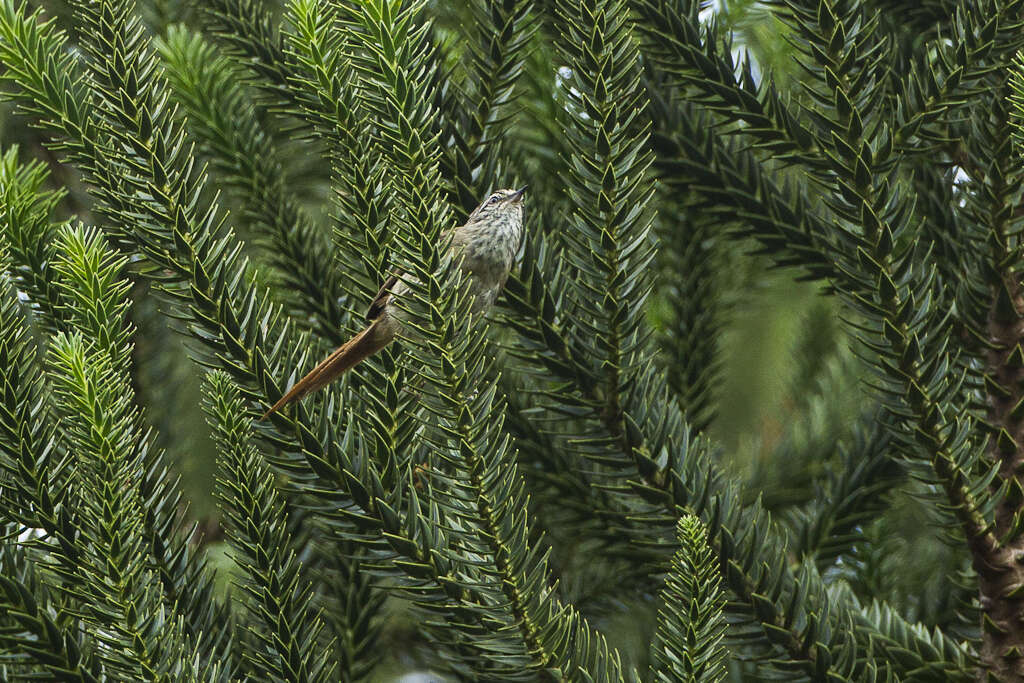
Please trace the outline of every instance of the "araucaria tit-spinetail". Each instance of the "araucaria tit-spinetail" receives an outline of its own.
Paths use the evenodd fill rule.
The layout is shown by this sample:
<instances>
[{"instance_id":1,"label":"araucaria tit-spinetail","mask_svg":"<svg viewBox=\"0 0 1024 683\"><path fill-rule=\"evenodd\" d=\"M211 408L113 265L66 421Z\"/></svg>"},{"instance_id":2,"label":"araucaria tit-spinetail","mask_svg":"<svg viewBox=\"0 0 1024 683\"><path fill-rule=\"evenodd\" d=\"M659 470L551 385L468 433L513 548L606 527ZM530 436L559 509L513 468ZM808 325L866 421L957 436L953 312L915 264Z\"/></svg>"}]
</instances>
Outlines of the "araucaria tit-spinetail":
<instances>
[{"instance_id":1,"label":"araucaria tit-spinetail","mask_svg":"<svg viewBox=\"0 0 1024 683\"><path fill-rule=\"evenodd\" d=\"M472 310L474 314L484 311L492 305L504 286L517 255L523 234L523 200L525 187L518 190L505 189L494 192L475 209L464 225L455 228L451 235L450 248L454 260L461 263L461 270L469 276L469 294L473 300ZM367 315L370 324L353 338L337 349L300 380L263 415L264 419L285 406L325 386L394 340L401 328L401 319L404 314L397 302L408 290L408 286L398 275L393 275L383 285L370 305Z\"/></svg>"}]
</instances>

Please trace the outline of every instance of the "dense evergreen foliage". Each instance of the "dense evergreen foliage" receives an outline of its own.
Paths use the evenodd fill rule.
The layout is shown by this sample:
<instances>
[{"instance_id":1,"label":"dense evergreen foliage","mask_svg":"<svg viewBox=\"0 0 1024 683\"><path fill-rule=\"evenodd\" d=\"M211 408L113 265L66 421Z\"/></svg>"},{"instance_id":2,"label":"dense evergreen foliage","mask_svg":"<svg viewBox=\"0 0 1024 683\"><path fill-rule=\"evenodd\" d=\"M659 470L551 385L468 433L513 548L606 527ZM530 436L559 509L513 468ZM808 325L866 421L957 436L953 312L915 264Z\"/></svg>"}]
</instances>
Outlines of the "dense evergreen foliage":
<instances>
[{"instance_id":1,"label":"dense evergreen foliage","mask_svg":"<svg viewBox=\"0 0 1024 683\"><path fill-rule=\"evenodd\" d=\"M89 681L382 680L396 664L455 680L690 681L753 680L1024 680L1024 288L1021 280L1024 146L1024 0L766 0L703 5L698 0L210 0L201 4L163 0L0 1L0 328L0 679ZM491 189L529 184L525 246L497 307L485 319L469 317L465 289L441 241ZM760 339L735 321L756 314L759 291L809 280L815 292L794 335L789 385L765 398L779 424L745 441L726 428L731 383L747 392ZM321 393L262 421L257 418L324 354L362 328L366 304L392 271L410 274L408 334Z\"/></svg>"}]
</instances>

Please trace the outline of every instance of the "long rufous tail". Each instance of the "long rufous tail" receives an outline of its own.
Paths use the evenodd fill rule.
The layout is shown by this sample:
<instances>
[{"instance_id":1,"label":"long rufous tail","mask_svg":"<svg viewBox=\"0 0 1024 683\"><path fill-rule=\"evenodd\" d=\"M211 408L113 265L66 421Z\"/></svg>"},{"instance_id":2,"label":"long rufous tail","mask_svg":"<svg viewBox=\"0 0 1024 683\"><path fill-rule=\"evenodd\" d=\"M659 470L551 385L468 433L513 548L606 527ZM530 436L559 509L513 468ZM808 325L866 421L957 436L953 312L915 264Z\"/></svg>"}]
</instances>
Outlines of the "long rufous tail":
<instances>
[{"instance_id":1,"label":"long rufous tail","mask_svg":"<svg viewBox=\"0 0 1024 683\"><path fill-rule=\"evenodd\" d=\"M263 415L261 419L265 419L285 406L327 385L365 359L378 351L392 341L393 335L387 333L381 324L381 320L377 320L340 347L302 378Z\"/></svg>"}]
</instances>

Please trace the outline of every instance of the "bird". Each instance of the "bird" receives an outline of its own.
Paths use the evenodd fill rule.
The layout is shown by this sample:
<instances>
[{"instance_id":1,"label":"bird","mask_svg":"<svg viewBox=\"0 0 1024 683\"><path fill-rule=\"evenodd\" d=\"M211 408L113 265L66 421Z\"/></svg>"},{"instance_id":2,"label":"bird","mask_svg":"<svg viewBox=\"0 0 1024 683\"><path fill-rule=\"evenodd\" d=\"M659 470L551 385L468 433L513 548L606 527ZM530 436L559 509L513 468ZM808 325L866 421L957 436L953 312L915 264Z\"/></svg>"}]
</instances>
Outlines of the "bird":
<instances>
[{"instance_id":1,"label":"bird","mask_svg":"<svg viewBox=\"0 0 1024 683\"><path fill-rule=\"evenodd\" d=\"M464 224L450 231L450 251L464 274L468 275L473 314L483 313L493 304L502 290L515 263L523 236L523 221L524 187L517 189L504 189L493 192L472 212ZM333 352L291 387L260 419L266 419L286 406L331 383L348 371L392 342L401 330L404 313L397 303L409 290L408 284L397 274L393 274L384 282L365 315L369 325Z\"/></svg>"}]
</instances>

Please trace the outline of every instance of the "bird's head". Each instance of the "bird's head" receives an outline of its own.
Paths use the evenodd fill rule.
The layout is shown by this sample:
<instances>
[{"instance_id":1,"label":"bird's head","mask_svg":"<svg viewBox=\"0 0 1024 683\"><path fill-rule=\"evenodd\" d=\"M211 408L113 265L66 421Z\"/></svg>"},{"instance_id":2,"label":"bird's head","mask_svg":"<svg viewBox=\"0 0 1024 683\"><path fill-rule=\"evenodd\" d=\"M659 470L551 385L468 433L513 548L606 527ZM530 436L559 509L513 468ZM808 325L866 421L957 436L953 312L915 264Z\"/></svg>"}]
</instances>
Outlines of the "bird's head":
<instances>
[{"instance_id":1,"label":"bird's head","mask_svg":"<svg viewBox=\"0 0 1024 683\"><path fill-rule=\"evenodd\" d=\"M511 189L497 190L489 195L473 212L467 220L467 224L471 224L483 222L490 222L503 223L507 221L522 221L523 199L526 188L525 186L517 190Z\"/></svg>"}]
</instances>

